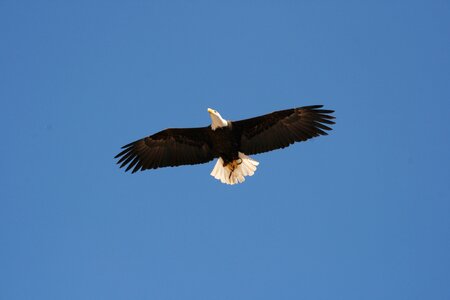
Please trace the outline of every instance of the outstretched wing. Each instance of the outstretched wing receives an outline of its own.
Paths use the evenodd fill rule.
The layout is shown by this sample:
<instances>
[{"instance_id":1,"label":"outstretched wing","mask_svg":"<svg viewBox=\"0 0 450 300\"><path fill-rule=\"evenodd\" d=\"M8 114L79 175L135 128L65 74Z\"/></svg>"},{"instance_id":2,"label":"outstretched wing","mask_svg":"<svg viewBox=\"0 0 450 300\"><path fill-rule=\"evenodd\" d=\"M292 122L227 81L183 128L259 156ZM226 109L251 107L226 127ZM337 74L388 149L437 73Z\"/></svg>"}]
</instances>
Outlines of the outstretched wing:
<instances>
[{"instance_id":1,"label":"outstretched wing","mask_svg":"<svg viewBox=\"0 0 450 300\"><path fill-rule=\"evenodd\" d=\"M126 145L122 147L123 151L118 154L115 158L119 158L118 163L121 168L127 165L126 171L133 168L132 173L141 170L154 169L162 167L198 164L207 162L213 159L214 157L211 151L211 147L209 131L210 127L203 127L201 128L175 128L167 129L150 136Z\"/></svg>"},{"instance_id":2,"label":"outstretched wing","mask_svg":"<svg viewBox=\"0 0 450 300\"><path fill-rule=\"evenodd\" d=\"M334 117L330 115L335 111L321 109L323 105L316 105L278 111L265 115L257 117L234 122L232 123L234 130L238 130L241 134L241 140L240 151L248 155L270 151L286 147L295 142L305 141L314 137L322 135L327 135L326 131L332 129L324 124L332 125Z\"/></svg>"}]
</instances>

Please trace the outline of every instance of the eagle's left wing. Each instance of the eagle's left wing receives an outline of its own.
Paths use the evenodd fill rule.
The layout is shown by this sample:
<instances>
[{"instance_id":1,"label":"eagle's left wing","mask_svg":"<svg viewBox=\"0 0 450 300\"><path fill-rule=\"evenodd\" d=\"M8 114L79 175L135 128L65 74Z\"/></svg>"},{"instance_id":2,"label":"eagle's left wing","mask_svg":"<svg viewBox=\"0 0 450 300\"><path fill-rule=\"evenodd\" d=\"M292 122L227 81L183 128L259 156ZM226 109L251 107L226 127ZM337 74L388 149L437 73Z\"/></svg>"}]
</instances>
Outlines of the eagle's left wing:
<instances>
[{"instance_id":1,"label":"eagle's left wing","mask_svg":"<svg viewBox=\"0 0 450 300\"><path fill-rule=\"evenodd\" d=\"M335 111L321 109L323 105L315 105L279 111L253 118L232 122L233 129L241 133L240 147L240 151L248 155L270 151L286 147L295 142L305 141L314 137L322 135L327 135L326 131L332 129L324 124L333 125L334 116L330 115Z\"/></svg>"}]
</instances>

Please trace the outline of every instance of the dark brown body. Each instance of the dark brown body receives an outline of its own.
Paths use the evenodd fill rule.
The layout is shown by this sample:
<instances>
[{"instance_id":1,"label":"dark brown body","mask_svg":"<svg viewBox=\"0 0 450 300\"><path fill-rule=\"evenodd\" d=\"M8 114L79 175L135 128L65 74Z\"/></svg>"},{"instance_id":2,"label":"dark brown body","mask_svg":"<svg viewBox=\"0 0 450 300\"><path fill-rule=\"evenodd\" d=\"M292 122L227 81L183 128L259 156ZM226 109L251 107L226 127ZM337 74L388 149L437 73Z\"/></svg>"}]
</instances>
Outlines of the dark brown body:
<instances>
[{"instance_id":1,"label":"dark brown body","mask_svg":"<svg viewBox=\"0 0 450 300\"><path fill-rule=\"evenodd\" d=\"M239 158L238 155L240 143L240 135L236 134L236 132L233 132L233 123L230 121L228 121L228 126L211 130L209 134L210 136L211 145L210 146L213 153L214 157L221 157L224 161L225 165Z\"/></svg>"}]
</instances>

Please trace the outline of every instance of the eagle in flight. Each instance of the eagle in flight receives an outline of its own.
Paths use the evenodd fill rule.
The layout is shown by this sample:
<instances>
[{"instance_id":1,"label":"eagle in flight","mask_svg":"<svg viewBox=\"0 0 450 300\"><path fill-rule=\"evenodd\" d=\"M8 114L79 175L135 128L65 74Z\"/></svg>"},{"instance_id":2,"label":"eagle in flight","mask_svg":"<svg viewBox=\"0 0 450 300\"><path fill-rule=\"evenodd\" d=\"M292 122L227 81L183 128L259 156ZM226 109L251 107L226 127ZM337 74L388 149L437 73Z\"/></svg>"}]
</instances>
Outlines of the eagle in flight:
<instances>
[{"instance_id":1,"label":"eagle in flight","mask_svg":"<svg viewBox=\"0 0 450 300\"><path fill-rule=\"evenodd\" d=\"M327 131L332 129L328 126L335 124L333 120L335 117L331 115L335 111L322 109L323 105L314 105L277 111L264 115L248 119L236 121L225 120L216 110L208 108L212 122L210 126L194 128L170 128L123 146L121 152L115 156L121 168L126 166L126 171L130 170L134 173L142 170L206 163L217 157L217 161L210 175L224 183L231 185L244 182L246 176L252 176L260 163L247 156L284 148L294 143L308 140L321 135L327 135Z\"/></svg>"}]
</instances>

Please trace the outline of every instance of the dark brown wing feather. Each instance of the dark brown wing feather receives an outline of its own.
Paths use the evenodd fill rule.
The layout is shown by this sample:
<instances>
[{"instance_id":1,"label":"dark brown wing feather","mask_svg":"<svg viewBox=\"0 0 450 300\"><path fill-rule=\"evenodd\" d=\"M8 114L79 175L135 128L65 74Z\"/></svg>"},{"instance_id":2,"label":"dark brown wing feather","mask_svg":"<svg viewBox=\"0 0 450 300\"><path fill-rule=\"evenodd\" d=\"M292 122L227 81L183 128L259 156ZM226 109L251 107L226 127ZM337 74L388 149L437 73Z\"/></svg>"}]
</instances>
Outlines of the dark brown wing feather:
<instances>
[{"instance_id":1,"label":"dark brown wing feather","mask_svg":"<svg viewBox=\"0 0 450 300\"><path fill-rule=\"evenodd\" d=\"M241 133L241 140L240 151L246 154L256 154L286 147L295 142L305 141L314 137L322 135L327 135L326 131L332 129L324 124L332 125L334 117L329 115L335 111L321 109L323 105L316 105L278 111L265 115L249 119L233 122L233 128Z\"/></svg>"},{"instance_id":2,"label":"dark brown wing feather","mask_svg":"<svg viewBox=\"0 0 450 300\"><path fill-rule=\"evenodd\" d=\"M123 151L118 154L115 158L119 158L118 163L122 167L127 166L126 171L133 168L132 173L141 170L154 169L162 167L186 165L205 163L215 158L211 152L210 134L209 136L210 127L203 127L201 128L173 128L164 130L153 135L136 141L122 147Z\"/></svg>"}]
</instances>

